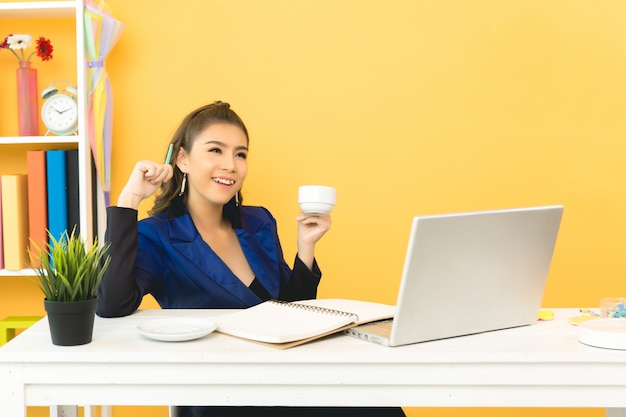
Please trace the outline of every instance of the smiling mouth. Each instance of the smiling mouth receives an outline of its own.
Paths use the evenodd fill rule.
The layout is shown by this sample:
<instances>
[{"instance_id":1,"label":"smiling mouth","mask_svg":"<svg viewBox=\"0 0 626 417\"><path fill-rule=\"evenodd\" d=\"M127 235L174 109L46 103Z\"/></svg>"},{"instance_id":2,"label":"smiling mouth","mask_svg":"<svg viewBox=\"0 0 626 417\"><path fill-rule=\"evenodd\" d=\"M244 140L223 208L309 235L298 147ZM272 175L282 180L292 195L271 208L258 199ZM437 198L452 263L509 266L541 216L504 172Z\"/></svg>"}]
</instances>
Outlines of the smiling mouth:
<instances>
[{"instance_id":1,"label":"smiling mouth","mask_svg":"<svg viewBox=\"0 0 626 417\"><path fill-rule=\"evenodd\" d=\"M213 181L224 185L230 185L228 186L234 185L235 181L234 180L230 180L221 178L214 177L216 178L212 178Z\"/></svg>"}]
</instances>

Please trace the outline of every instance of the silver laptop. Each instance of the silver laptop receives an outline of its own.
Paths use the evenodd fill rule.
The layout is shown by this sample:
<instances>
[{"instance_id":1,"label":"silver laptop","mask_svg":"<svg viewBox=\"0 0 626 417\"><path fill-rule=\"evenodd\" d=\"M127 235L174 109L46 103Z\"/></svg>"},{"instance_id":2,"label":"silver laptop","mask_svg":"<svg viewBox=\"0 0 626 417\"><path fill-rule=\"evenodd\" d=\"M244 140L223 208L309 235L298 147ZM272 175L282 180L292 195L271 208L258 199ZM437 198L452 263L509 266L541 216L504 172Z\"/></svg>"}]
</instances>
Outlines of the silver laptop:
<instances>
[{"instance_id":1,"label":"silver laptop","mask_svg":"<svg viewBox=\"0 0 626 417\"><path fill-rule=\"evenodd\" d=\"M344 333L365 340L388 346L397 346L527 325L537 321L543 295L563 211L562 205L413 217L411 230L394 319L367 324L348 329Z\"/></svg>"}]
</instances>

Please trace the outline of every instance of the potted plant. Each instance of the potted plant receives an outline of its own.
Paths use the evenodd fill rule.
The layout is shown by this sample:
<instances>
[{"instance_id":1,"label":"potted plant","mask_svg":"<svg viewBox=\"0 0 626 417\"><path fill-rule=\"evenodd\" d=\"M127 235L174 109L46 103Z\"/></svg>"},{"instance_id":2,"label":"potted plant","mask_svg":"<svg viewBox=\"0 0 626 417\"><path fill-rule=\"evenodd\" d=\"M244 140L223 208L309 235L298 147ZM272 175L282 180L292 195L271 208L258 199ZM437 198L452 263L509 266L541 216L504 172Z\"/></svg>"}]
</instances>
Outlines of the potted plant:
<instances>
[{"instance_id":1,"label":"potted plant","mask_svg":"<svg viewBox=\"0 0 626 417\"><path fill-rule=\"evenodd\" d=\"M94 321L97 304L97 290L102 277L111 259L106 253L109 246L99 247L97 237L89 249L86 243L74 229L70 235L65 231L57 241L48 231L49 241L43 249L34 244L39 253L35 256L29 251L31 263L36 275L35 281L45 296L44 305L47 314L53 344L64 346L80 345L90 343L92 339Z\"/></svg>"}]
</instances>

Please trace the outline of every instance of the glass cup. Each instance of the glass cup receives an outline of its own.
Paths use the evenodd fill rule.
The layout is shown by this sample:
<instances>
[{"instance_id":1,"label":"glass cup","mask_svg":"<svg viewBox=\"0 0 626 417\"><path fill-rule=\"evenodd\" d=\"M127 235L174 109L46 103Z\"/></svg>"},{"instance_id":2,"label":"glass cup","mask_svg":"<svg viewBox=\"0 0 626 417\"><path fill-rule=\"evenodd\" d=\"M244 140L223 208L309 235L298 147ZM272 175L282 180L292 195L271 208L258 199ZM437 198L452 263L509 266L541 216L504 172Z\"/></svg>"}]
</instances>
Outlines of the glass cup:
<instances>
[{"instance_id":1,"label":"glass cup","mask_svg":"<svg viewBox=\"0 0 626 417\"><path fill-rule=\"evenodd\" d=\"M626 299L619 297L608 297L601 299L600 303L601 317L606 318L626 318Z\"/></svg>"}]
</instances>

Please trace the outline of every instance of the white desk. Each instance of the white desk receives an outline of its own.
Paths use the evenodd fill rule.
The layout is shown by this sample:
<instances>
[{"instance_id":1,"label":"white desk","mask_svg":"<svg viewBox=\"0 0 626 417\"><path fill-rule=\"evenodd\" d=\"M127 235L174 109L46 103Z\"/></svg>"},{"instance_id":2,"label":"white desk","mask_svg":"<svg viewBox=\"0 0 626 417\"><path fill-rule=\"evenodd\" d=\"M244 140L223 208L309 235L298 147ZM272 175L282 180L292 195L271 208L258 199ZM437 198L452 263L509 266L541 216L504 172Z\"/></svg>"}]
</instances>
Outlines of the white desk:
<instances>
[{"instance_id":1,"label":"white desk","mask_svg":"<svg viewBox=\"0 0 626 417\"><path fill-rule=\"evenodd\" d=\"M25 405L211 405L392 406L467 407L479 406L514 407L604 407L611 416L626 417L626 351L605 350L582 345L577 340L577 328L567 323L566 318L577 314L576 310L556 310L556 320L519 328L389 349L340 334L287 350L262 346L217 333L189 342L158 342L144 338L136 330L137 323L156 317L177 315L208 316L219 312L207 310L152 310L117 319L96 318L93 343L84 346L60 347L51 345L46 318L0 348L0 416L25 416Z\"/></svg>"}]
</instances>

